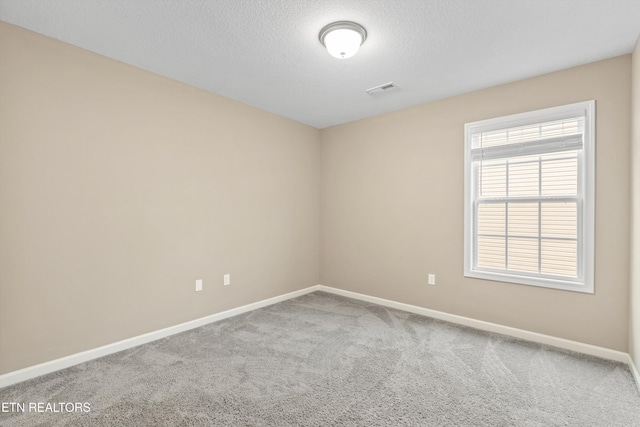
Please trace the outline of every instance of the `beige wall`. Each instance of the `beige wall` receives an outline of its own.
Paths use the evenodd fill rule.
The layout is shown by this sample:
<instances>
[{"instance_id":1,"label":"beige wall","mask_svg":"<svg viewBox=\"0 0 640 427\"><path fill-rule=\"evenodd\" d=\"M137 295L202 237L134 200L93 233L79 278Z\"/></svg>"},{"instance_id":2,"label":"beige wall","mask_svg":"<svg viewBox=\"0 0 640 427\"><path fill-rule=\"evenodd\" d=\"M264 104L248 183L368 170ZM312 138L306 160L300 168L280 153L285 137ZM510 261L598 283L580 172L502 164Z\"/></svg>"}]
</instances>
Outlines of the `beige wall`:
<instances>
[{"instance_id":1,"label":"beige wall","mask_svg":"<svg viewBox=\"0 0 640 427\"><path fill-rule=\"evenodd\" d=\"M106 344L318 283L623 351L630 338L637 365L640 345L637 308L629 317L630 246L640 246L637 207L634 240L630 241L630 153L631 55L621 57L476 92L320 131L0 22L0 374ZM590 99L597 100L596 294L592 295L463 278L463 123ZM640 83L635 84L635 148L639 146ZM631 307L640 306L639 273L634 270ZM639 166L635 168L633 204L640 206ZM640 57L636 46L633 76L637 83ZM204 292L194 293L194 280L204 278ZM427 273L437 274L437 286L426 286ZM224 273L232 274L232 286L222 287ZM638 148L632 162L640 166Z\"/></svg>"},{"instance_id":2,"label":"beige wall","mask_svg":"<svg viewBox=\"0 0 640 427\"><path fill-rule=\"evenodd\" d=\"M630 316L629 325L629 351L637 368L640 369L640 36L633 51L632 62L632 153L631 159L632 167L632 190L631 194L632 212L631 225L632 223L631 262Z\"/></svg>"},{"instance_id":3,"label":"beige wall","mask_svg":"<svg viewBox=\"0 0 640 427\"><path fill-rule=\"evenodd\" d=\"M321 283L330 286L622 351L627 351L628 336L630 171L630 54L620 57L484 90L322 130L321 191ZM463 125L469 122L591 99L597 100L596 235L595 295L463 278ZM427 273L436 273L437 286L427 286Z\"/></svg>"},{"instance_id":4,"label":"beige wall","mask_svg":"<svg viewBox=\"0 0 640 427\"><path fill-rule=\"evenodd\" d=\"M5 23L0 23L0 374L92 348L319 283L319 134L318 130L100 56ZM230 272L233 285L222 287L222 275ZM196 294L193 283L204 278L204 291Z\"/></svg>"}]
</instances>

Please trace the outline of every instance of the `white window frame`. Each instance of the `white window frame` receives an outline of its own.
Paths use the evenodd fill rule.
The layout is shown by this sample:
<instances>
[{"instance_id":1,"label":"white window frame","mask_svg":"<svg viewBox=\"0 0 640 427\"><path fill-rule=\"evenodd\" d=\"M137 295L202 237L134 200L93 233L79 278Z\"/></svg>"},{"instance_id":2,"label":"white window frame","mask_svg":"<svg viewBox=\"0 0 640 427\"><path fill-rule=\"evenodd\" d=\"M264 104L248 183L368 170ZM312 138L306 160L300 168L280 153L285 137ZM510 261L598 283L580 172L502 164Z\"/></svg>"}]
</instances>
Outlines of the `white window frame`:
<instances>
[{"instance_id":1,"label":"white window frame","mask_svg":"<svg viewBox=\"0 0 640 427\"><path fill-rule=\"evenodd\" d=\"M465 176L464 227L464 276L467 277L549 288L588 293L594 293L594 251L595 229L595 100L587 101L465 124L465 145L464 172ZM472 135L480 132L522 126L573 117L583 114L585 121L583 147L578 153L578 202L577 269L578 280L565 280L555 277L548 277L541 274L520 274L509 272L486 271L475 267L475 253L476 219L474 210L476 194L474 164L471 157L472 143Z\"/></svg>"}]
</instances>

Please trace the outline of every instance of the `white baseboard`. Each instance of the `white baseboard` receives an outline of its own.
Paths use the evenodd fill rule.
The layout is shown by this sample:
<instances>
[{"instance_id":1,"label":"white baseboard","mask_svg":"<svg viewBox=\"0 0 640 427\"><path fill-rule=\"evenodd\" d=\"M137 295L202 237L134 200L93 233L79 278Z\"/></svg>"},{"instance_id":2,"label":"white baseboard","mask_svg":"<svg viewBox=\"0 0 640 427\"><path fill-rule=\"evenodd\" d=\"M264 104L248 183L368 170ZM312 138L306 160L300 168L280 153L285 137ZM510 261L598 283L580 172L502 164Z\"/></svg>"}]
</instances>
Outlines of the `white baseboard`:
<instances>
[{"instance_id":1,"label":"white baseboard","mask_svg":"<svg viewBox=\"0 0 640 427\"><path fill-rule=\"evenodd\" d=\"M640 390L640 374L629 354L614 350L501 325L380 298L321 285L317 285L260 301L166 328L61 358L8 373L0 376L0 388L21 382L79 364L91 360L157 340L244 313L317 291L322 291L377 304L458 324L522 339L628 364L637 384Z\"/></svg>"},{"instance_id":2,"label":"white baseboard","mask_svg":"<svg viewBox=\"0 0 640 427\"><path fill-rule=\"evenodd\" d=\"M21 382L79 364L88 361L134 347L215 322L247 312L316 291L318 285L274 297L197 319L127 339L103 346L64 357L15 371L0 375L0 388Z\"/></svg>"},{"instance_id":3,"label":"white baseboard","mask_svg":"<svg viewBox=\"0 0 640 427\"><path fill-rule=\"evenodd\" d=\"M628 362L629 368L635 380L639 393L640 391L640 372L634 362L633 358L629 355L628 360Z\"/></svg>"},{"instance_id":4,"label":"white baseboard","mask_svg":"<svg viewBox=\"0 0 640 427\"><path fill-rule=\"evenodd\" d=\"M627 363L631 359L627 353L583 343L529 331L465 317L403 303L330 287L319 285L317 290L323 291L339 295L385 306L453 323L471 327L477 329L509 336L573 351L610 360Z\"/></svg>"}]
</instances>

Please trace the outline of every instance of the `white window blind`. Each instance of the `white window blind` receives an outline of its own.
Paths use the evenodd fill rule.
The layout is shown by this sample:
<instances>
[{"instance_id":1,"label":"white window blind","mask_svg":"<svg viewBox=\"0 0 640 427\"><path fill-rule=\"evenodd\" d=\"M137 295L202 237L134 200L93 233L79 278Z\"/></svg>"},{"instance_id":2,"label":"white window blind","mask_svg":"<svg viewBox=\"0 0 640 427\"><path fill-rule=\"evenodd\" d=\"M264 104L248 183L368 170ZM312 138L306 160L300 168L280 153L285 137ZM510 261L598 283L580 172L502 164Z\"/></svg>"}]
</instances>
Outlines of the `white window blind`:
<instances>
[{"instance_id":1,"label":"white window blind","mask_svg":"<svg viewBox=\"0 0 640 427\"><path fill-rule=\"evenodd\" d=\"M594 107L592 102L561 107L481 122L466 125L465 275L533 285L592 292L593 285L588 263L593 261L589 253L593 238L592 215L586 211L592 208L592 167L593 159L585 154L592 151L592 120L590 114Z\"/></svg>"}]
</instances>

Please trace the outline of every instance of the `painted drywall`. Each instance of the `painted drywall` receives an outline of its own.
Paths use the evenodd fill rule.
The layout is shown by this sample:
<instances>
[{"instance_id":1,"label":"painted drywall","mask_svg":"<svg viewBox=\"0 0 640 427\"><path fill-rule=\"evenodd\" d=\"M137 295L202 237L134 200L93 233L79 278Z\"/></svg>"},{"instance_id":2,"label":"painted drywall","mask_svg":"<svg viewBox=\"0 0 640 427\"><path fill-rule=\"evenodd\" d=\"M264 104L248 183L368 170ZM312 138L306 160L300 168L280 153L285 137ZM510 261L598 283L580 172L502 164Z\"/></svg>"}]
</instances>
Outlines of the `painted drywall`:
<instances>
[{"instance_id":1,"label":"painted drywall","mask_svg":"<svg viewBox=\"0 0 640 427\"><path fill-rule=\"evenodd\" d=\"M631 279L629 317L629 352L636 367L640 368L640 36L632 54L632 142L631 171L632 175L631 190L632 215L631 220Z\"/></svg>"},{"instance_id":2,"label":"painted drywall","mask_svg":"<svg viewBox=\"0 0 640 427\"><path fill-rule=\"evenodd\" d=\"M631 55L620 57L320 131L91 53L5 23L0 24L0 374L313 285L317 283L627 352L628 338L638 365L638 310L629 315L630 241L629 235ZM463 124L467 122L589 99L597 100L597 169L596 294L590 295L462 278ZM634 275L631 307L638 307L638 275ZM428 272L437 274L437 286L425 285ZM638 108L634 109L635 143L638 147ZM204 279L204 292L194 293L194 281ZM221 286L224 273L232 274L232 286ZM634 80L638 81L638 46L634 58ZM635 83L634 103L638 104L638 87Z\"/></svg>"},{"instance_id":3,"label":"painted drywall","mask_svg":"<svg viewBox=\"0 0 640 427\"><path fill-rule=\"evenodd\" d=\"M50 360L317 284L319 276L319 134L318 130L118 62L5 23L0 23L0 374ZM204 291L195 293L195 279L204 279ZM222 286L225 273L231 274L231 286Z\"/></svg>"},{"instance_id":4,"label":"painted drywall","mask_svg":"<svg viewBox=\"0 0 640 427\"><path fill-rule=\"evenodd\" d=\"M629 295L630 85L631 56L627 55L427 104L322 130L321 163L321 284L333 287L622 351L627 351ZM595 295L467 278L463 277L463 156L465 123L592 99L597 101L596 138L596 238ZM428 273L436 274L436 286L427 285Z\"/></svg>"}]
</instances>

